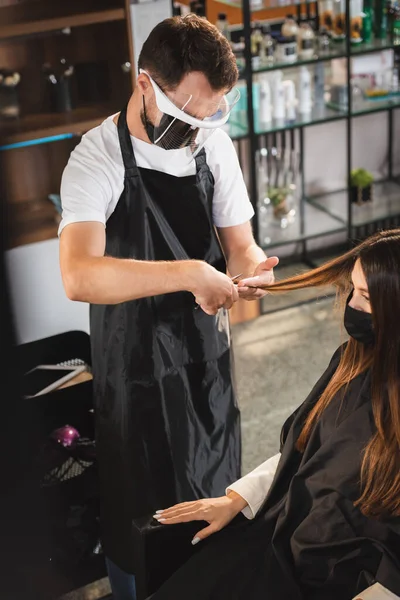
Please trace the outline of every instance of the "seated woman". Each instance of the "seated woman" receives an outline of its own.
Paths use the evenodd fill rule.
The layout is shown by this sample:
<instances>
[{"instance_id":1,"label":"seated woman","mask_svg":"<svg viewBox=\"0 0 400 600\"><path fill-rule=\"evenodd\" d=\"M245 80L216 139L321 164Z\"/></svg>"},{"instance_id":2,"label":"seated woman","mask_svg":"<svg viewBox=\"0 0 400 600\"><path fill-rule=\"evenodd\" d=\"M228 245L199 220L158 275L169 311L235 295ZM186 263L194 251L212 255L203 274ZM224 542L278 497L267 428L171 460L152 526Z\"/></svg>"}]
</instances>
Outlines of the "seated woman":
<instances>
[{"instance_id":1,"label":"seated woman","mask_svg":"<svg viewBox=\"0 0 400 600\"><path fill-rule=\"evenodd\" d=\"M281 452L232 485L223 497L181 504L158 512L154 518L166 525L195 520L206 521L209 525L198 533L192 543L201 542L197 552L152 596L152 600L350 600L366 588L380 592L370 598L396 598L400 592L400 229L377 233L342 256L314 270L271 285L267 288L270 294L312 286L336 285L344 302L344 325L350 337L335 353L327 369L304 402L284 424L281 436ZM254 286L257 282L253 279L240 282L242 286Z\"/></svg>"}]
</instances>

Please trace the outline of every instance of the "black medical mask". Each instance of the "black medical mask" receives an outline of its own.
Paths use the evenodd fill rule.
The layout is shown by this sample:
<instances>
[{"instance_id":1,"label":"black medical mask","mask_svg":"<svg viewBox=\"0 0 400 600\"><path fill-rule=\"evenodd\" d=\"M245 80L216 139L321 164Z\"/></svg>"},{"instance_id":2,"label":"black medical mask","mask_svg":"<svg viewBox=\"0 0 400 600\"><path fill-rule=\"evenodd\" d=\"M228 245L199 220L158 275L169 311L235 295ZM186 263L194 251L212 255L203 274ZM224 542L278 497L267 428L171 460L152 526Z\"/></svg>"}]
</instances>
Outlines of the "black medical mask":
<instances>
[{"instance_id":1,"label":"black medical mask","mask_svg":"<svg viewBox=\"0 0 400 600\"><path fill-rule=\"evenodd\" d=\"M348 304L352 297L352 293L348 298L344 316L344 325L347 332L353 339L365 345L371 345L374 343L375 339L371 314L353 308Z\"/></svg>"}]
</instances>

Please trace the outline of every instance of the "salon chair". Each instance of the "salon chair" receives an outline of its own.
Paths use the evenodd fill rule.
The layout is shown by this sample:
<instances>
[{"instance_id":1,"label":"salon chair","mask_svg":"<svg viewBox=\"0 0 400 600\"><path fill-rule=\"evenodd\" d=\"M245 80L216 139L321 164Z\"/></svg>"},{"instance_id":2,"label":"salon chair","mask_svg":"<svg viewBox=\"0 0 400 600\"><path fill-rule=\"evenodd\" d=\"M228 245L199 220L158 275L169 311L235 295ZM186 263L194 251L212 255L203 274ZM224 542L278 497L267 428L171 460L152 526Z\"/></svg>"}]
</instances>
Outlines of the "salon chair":
<instances>
[{"instance_id":1,"label":"salon chair","mask_svg":"<svg viewBox=\"0 0 400 600\"><path fill-rule=\"evenodd\" d=\"M8 515L7 532L2 536L9 550L6 561L10 562L0 596L21 600L28 598L52 600L106 576L105 562L100 547L96 555L92 551L99 539L97 528L97 507L99 498L94 443L94 422L92 381L88 380L33 398L19 398L11 405L8 427L8 452L17 466L8 477L6 490ZM70 331L15 346L11 350L15 367L15 389L24 373L41 364L54 364L73 359L80 359L90 366L91 362L90 337L85 331ZM82 462L82 469L70 450L50 438L53 431L66 425L74 427L80 434L77 451L89 451L92 458Z\"/></svg>"}]
</instances>

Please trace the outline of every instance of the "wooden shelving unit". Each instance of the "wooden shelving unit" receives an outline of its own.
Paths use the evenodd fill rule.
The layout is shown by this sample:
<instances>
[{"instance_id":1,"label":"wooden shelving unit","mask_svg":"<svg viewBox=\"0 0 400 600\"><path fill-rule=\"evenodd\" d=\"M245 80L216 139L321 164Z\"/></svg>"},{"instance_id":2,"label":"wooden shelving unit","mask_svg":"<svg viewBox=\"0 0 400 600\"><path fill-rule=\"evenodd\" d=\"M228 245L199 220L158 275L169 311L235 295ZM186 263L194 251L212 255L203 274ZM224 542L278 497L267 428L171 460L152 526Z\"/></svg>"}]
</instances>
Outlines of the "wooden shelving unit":
<instances>
[{"instance_id":1,"label":"wooden shelving unit","mask_svg":"<svg viewBox=\"0 0 400 600\"><path fill-rule=\"evenodd\" d=\"M57 136L66 133L70 133L79 135L98 125L108 116L114 111L112 105L100 104L75 109L67 113L58 114L56 113L50 113L26 115L15 122L6 123L2 128L2 134L1 141L2 145L13 144L45 137Z\"/></svg>"},{"instance_id":2,"label":"wooden shelving unit","mask_svg":"<svg viewBox=\"0 0 400 600\"><path fill-rule=\"evenodd\" d=\"M121 66L127 63L134 64L129 5L129 0L15 0L15 4L0 9L0 68L18 71L22 75L19 90L20 117L13 119L0 118L0 140L1 198L5 201L8 226L8 245L12 247L53 238L57 236L57 212L48 198L49 194L58 194L62 173L71 152L85 132L98 125L108 116L119 111L130 97L134 84L134 69L127 73ZM42 72L43 63L57 63L63 57L76 67L72 80L73 106L71 111L60 113L52 112L48 97L49 89ZM97 91L97 96L88 98L84 92L85 76L78 78L79 69L90 77L101 77L101 86L91 88ZM59 140L49 143L54 138Z\"/></svg>"},{"instance_id":3,"label":"wooden shelving unit","mask_svg":"<svg viewBox=\"0 0 400 600\"><path fill-rule=\"evenodd\" d=\"M55 17L35 20L24 22L6 23L2 22L0 25L0 39L8 39L16 37L38 34L45 32L60 30L69 27L76 27L125 19L125 10L122 8L102 10L94 10L84 14L79 13L62 15Z\"/></svg>"}]
</instances>

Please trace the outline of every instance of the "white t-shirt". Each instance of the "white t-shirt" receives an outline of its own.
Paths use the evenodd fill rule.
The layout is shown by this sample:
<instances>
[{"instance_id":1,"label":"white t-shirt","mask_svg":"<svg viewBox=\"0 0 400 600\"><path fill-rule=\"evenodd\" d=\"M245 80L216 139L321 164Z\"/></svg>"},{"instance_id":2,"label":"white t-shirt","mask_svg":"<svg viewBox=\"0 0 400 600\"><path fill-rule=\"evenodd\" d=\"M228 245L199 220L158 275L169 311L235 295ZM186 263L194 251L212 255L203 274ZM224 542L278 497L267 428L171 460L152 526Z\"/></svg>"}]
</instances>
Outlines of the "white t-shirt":
<instances>
[{"instance_id":1,"label":"white t-shirt","mask_svg":"<svg viewBox=\"0 0 400 600\"><path fill-rule=\"evenodd\" d=\"M111 114L103 123L87 132L71 154L63 173L61 184L62 220L59 227L59 235L65 226L74 222L95 221L105 224L115 209L124 187L124 169L117 128ZM206 159L215 181L213 201L213 220L216 227L228 227L243 224L253 217L254 211L250 202L235 148L229 136L223 130L217 130L210 136L205 145ZM186 149L166 150L131 136L137 166L170 174L178 177L194 175L196 171L195 161L188 158Z\"/></svg>"}]
</instances>

